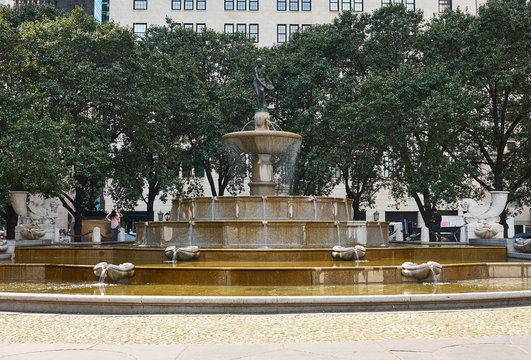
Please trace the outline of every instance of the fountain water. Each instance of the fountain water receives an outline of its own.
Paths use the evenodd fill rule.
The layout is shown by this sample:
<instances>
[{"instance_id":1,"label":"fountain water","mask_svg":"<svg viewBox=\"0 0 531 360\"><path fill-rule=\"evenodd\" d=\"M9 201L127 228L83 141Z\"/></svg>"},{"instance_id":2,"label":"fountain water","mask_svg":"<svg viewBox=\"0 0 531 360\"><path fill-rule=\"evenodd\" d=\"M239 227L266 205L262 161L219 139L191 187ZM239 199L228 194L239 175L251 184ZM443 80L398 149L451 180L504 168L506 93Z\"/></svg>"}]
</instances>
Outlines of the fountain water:
<instances>
[{"instance_id":1,"label":"fountain water","mask_svg":"<svg viewBox=\"0 0 531 360\"><path fill-rule=\"evenodd\" d=\"M99 283L104 284L105 282L105 280L107 272L107 268L104 268L101 273L99 279Z\"/></svg>"}]
</instances>

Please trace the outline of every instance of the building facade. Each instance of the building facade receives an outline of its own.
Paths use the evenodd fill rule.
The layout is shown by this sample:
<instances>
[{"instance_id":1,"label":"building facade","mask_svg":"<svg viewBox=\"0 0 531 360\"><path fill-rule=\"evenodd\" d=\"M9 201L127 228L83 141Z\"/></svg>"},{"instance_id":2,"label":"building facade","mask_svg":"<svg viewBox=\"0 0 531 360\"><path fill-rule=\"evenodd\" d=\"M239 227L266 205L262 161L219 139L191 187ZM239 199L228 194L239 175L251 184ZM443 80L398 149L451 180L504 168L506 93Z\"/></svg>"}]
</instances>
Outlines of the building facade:
<instances>
[{"instance_id":1,"label":"building facade","mask_svg":"<svg viewBox=\"0 0 531 360\"><path fill-rule=\"evenodd\" d=\"M339 0L152 0L113 0L110 4L110 19L123 25L132 27L138 36L142 36L150 25L164 25L167 17L184 26L201 32L206 28L225 33L241 32L245 33L260 46L271 46L277 43L287 42L291 34L315 24L330 23L338 15L340 11L371 12L381 7L399 3L404 4L408 10L423 10L425 17L429 18L442 12L458 8L468 11L475 14L478 7L487 0Z\"/></svg>"}]
</instances>

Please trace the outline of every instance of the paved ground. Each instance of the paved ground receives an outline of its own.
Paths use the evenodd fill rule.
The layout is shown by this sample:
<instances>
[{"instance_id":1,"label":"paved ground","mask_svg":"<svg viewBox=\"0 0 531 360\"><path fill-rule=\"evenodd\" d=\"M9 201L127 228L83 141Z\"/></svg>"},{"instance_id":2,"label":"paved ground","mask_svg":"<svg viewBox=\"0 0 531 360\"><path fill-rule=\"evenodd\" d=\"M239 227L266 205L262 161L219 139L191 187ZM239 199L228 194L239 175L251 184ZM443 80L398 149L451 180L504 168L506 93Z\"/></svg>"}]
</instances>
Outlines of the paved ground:
<instances>
[{"instance_id":1,"label":"paved ground","mask_svg":"<svg viewBox=\"0 0 531 360\"><path fill-rule=\"evenodd\" d=\"M61 360L65 359L131 360L135 359L166 360L218 359L223 360L280 360L369 359L373 360L390 359L420 360L425 359L456 360L462 359L501 360L531 360L531 307L449 311L387 312L335 314L257 315L189 315L109 316L0 313L0 359L42 360L46 359Z\"/></svg>"}]
</instances>

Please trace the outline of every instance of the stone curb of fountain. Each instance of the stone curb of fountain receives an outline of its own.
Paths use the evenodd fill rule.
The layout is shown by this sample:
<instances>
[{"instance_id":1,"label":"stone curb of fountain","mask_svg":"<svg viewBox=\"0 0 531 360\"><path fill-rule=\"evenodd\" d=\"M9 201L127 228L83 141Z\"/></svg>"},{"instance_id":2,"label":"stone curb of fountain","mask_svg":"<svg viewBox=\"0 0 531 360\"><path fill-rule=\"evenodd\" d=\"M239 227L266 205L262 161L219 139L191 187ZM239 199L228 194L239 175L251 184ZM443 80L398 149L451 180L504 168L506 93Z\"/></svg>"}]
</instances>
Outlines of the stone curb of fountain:
<instances>
[{"instance_id":1,"label":"stone curb of fountain","mask_svg":"<svg viewBox=\"0 0 531 360\"><path fill-rule=\"evenodd\" d=\"M93 314L222 314L226 313L237 314L267 314L326 312L429 310L519 306L531 306L531 289L522 291L443 294L397 295L349 296L199 296L169 296L85 295L48 294L0 293L0 311L19 312Z\"/></svg>"}]
</instances>

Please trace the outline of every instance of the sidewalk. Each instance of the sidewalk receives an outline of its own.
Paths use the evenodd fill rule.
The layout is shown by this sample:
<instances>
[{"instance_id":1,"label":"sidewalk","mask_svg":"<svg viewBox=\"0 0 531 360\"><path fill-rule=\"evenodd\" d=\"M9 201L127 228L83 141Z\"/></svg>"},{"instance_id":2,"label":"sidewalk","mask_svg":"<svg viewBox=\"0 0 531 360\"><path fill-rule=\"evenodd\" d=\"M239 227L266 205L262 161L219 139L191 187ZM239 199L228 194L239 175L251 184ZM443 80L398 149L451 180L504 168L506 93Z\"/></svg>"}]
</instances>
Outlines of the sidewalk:
<instances>
[{"instance_id":1,"label":"sidewalk","mask_svg":"<svg viewBox=\"0 0 531 360\"><path fill-rule=\"evenodd\" d=\"M473 310L323 314L257 315L169 315L111 316L0 313L0 360L15 360L93 360L175 360L285 360L365 359L376 360L398 359L411 360L435 359L440 360L506 360L531 360L531 307Z\"/></svg>"},{"instance_id":2,"label":"sidewalk","mask_svg":"<svg viewBox=\"0 0 531 360\"><path fill-rule=\"evenodd\" d=\"M501 360L505 359L518 360L531 360L531 336L509 336L463 339L409 340L386 340L376 341L307 343L266 344L235 344L223 345L219 344L173 345L152 345L60 344L3 344L0 351L0 359L13 360L134 360L138 359L155 360L203 360L207 359L224 360L337 360L345 359L368 360L422 360L426 359L449 360Z\"/></svg>"}]
</instances>

